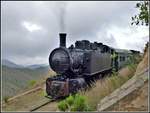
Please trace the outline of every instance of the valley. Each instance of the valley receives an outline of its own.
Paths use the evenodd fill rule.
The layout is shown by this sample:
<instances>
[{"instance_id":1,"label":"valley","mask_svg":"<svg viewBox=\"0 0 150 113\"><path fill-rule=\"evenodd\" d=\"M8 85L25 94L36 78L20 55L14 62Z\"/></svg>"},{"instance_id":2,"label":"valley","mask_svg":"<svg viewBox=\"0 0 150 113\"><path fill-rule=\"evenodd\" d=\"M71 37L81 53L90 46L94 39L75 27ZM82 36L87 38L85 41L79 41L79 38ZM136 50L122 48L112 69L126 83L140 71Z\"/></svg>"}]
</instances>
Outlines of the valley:
<instances>
[{"instance_id":1,"label":"valley","mask_svg":"<svg viewBox=\"0 0 150 113\"><path fill-rule=\"evenodd\" d=\"M3 101L4 99L6 100L11 97L16 95L17 94L26 90L30 89L35 86L42 82L42 80L45 80L51 73L52 72L48 65L43 66L37 65L26 67L20 66L14 63L8 61L6 62L10 62L4 65L2 63L2 97Z\"/></svg>"}]
</instances>

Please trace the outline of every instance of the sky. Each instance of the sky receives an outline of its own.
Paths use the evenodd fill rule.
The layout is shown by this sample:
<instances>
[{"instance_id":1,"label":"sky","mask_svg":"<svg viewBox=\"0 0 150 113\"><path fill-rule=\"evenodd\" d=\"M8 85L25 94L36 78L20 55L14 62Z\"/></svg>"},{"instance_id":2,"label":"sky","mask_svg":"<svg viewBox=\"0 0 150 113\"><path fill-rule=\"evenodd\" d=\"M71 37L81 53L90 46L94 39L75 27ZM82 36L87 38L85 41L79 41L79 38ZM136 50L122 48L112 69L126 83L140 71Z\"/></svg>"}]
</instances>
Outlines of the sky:
<instances>
[{"instance_id":1,"label":"sky","mask_svg":"<svg viewBox=\"0 0 150 113\"><path fill-rule=\"evenodd\" d=\"M88 40L92 42L96 41L106 44L115 48L126 49L131 49L138 50L142 52L144 48L145 43L149 40L149 28L145 26L131 26L131 17L138 13L138 11L135 7L137 1L106 1L108 2L100 1L71 1L67 2L55 1L9 1L2 1L1 4L2 9L1 13L1 37L2 59L7 59L16 63L17 64L25 65L40 64L48 64L48 58L51 51L59 46L59 32L67 32L67 37L66 44L67 42L67 47L75 43L76 40Z\"/></svg>"}]
</instances>

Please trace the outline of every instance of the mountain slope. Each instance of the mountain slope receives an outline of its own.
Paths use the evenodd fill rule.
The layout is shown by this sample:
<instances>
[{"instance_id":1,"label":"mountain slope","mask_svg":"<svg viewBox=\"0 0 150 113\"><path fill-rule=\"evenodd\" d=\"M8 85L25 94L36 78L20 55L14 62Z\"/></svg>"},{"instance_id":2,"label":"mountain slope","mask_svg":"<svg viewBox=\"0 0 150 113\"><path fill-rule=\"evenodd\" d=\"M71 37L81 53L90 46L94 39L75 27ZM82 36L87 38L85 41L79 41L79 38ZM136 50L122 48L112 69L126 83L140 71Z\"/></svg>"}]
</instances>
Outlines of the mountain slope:
<instances>
[{"instance_id":1,"label":"mountain slope","mask_svg":"<svg viewBox=\"0 0 150 113\"><path fill-rule=\"evenodd\" d=\"M49 65L43 64L37 64L25 66L21 65L19 65L11 61L6 59L2 59L2 65L5 66L12 68L24 68L33 69L42 68L47 66Z\"/></svg>"},{"instance_id":2,"label":"mountain slope","mask_svg":"<svg viewBox=\"0 0 150 113\"><path fill-rule=\"evenodd\" d=\"M2 65L5 66L13 68L25 68L23 66L16 64L8 60L4 59L2 59Z\"/></svg>"},{"instance_id":3,"label":"mountain slope","mask_svg":"<svg viewBox=\"0 0 150 113\"><path fill-rule=\"evenodd\" d=\"M37 65L32 65L26 66L26 68L33 69L42 68L48 66L44 64L39 64Z\"/></svg>"},{"instance_id":4,"label":"mountain slope","mask_svg":"<svg viewBox=\"0 0 150 113\"><path fill-rule=\"evenodd\" d=\"M2 68L2 94L3 98L6 97L10 96L14 96L18 91L23 89L28 86L30 81L33 80L40 80L40 79L45 77L49 72L50 70L48 66L44 67L37 68L35 69L31 69L33 70L26 68L16 68L8 67L3 65Z\"/></svg>"}]
</instances>

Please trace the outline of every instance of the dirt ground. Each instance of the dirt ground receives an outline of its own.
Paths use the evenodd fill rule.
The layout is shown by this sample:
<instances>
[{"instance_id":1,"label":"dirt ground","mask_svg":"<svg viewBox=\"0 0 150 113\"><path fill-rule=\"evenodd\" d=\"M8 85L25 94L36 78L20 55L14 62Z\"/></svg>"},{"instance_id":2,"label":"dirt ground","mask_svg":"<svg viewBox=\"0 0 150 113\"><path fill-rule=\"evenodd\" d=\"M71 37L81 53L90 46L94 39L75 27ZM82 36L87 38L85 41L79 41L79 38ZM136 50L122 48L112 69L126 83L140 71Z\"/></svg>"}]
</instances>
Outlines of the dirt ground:
<instances>
[{"instance_id":1,"label":"dirt ground","mask_svg":"<svg viewBox=\"0 0 150 113\"><path fill-rule=\"evenodd\" d=\"M110 108L109 108L105 111L148 111L148 81L143 85L145 86L143 86L132 93L126 97L121 100Z\"/></svg>"}]
</instances>

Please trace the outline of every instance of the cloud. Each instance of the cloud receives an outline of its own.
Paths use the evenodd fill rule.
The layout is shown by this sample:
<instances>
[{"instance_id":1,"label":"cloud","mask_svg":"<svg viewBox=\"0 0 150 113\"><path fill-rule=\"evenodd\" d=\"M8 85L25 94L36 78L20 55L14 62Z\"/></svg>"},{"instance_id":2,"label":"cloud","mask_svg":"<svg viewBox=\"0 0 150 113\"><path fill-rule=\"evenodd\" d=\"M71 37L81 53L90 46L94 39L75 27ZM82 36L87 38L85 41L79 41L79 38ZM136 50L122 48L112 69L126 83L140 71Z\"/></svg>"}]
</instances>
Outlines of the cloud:
<instances>
[{"instance_id":1,"label":"cloud","mask_svg":"<svg viewBox=\"0 0 150 113\"><path fill-rule=\"evenodd\" d=\"M32 32L38 30L42 29L41 28L41 27L35 24L30 23L25 21L25 23L24 21L22 25L29 31Z\"/></svg>"},{"instance_id":2,"label":"cloud","mask_svg":"<svg viewBox=\"0 0 150 113\"><path fill-rule=\"evenodd\" d=\"M95 41L102 42L116 48L131 48L140 49L144 46L145 40L147 41L147 37L146 39L141 38L148 35L148 28L139 27L139 28L130 26L131 18L137 12L135 8L136 2L125 1L121 2L117 1L115 2L111 1L107 2L101 1L85 1L87 2L79 1L60 2L48 1L36 1L38 2L32 1L28 2L24 1L21 2L17 1L3 1L1 7L2 5L2 58L9 59L19 64L25 64L23 65L31 64L48 63L48 57L51 50L59 46L59 40L58 33L61 31L67 32L67 46L73 43L77 40L87 39L93 42ZM144 41L141 43L139 42Z\"/></svg>"}]
</instances>

